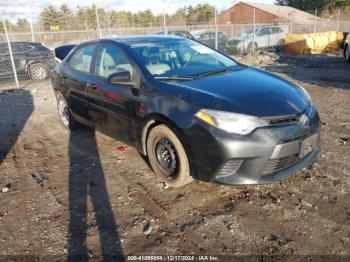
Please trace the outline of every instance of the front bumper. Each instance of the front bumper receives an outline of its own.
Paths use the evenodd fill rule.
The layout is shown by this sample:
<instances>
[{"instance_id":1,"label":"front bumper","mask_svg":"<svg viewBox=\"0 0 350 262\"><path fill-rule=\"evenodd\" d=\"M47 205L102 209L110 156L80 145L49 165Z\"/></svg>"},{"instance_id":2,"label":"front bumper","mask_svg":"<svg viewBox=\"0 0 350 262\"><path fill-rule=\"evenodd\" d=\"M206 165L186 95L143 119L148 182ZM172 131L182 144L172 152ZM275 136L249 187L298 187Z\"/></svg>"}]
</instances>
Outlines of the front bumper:
<instances>
[{"instance_id":1,"label":"front bumper","mask_svg":"<svg viewBox=\"0 0 350 262\"><path fill-rule=\"evenodd\" d=\"M317 133L309 138L317 137L317 143L314 145L313 150L303 157L300 155L303 139L294 143L300 145L293 150L283 149L276 154L278 148L288 147L287 144L280 144L275 146L275 149L270 158L262 157L251 159L244 161L237 172L229 174L225 176L216 176L214 182L222 184L265 184L274 182L290 176L306 166L312 163L320 152L319 141L319 133ZM257 168L258 166L259 171L255 173L247 173L248 170ZM288 156L284 156L287 152Z\"/></svg>"},{"instance_id":2,"label":"front bumper","mask_svg":"<svg viewBox=\"0 0 350 262\"><path fill-rule=\"evenodd\" d=\"M302 126L297 123L285 123L259 129L247 136L236 136L208 126L204 127L205 123L198 123L195 141L192 148L197 170L195 178L199 180L223 184L264 184L273 182L289 176L295 173L312 162L320 152L319 141L321 124L316 109L310 117L310 123L306 126ZM226 170L228 169L226 164L231 162L236 163L234 170ZM305 149L305 146L311 147Z\"/></svg>"}]
</instances>

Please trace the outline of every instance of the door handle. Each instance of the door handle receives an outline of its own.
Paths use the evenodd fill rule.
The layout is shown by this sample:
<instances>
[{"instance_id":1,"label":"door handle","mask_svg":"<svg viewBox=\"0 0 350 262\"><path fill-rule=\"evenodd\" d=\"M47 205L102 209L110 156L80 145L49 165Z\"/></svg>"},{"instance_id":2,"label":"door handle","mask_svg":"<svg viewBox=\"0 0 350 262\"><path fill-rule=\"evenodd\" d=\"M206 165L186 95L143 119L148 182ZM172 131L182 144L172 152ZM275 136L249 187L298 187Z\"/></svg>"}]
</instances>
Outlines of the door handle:
<instances>
[{"instance_id":1,"label":"door handle","mask_svg":"<svg viewBox=\"0 0 350 262\"><path fill-rule=\"evenodd\" d=\"M91 88L92 90L96 90L97 89L97 85L96 84L88 83L86 85L87 88Z\"/></svg>"}]
</instances>

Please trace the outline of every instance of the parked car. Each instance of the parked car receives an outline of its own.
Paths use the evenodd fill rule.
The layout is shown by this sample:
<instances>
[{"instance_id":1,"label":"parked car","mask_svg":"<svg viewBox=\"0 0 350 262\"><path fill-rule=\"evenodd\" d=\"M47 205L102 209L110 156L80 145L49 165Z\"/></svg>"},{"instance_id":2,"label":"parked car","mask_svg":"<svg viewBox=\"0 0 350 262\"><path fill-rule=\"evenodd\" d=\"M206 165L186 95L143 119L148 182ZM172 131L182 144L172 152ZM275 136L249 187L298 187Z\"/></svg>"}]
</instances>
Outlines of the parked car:
<instances>
[{"instance_id":1,"label":"parked car","mask_svg":"<svg viewBox=\"0 0 350 262\"><path fill-rule=\"evenodd\" d=\"M183 37L193 40L195 40L194 36L188 31L182 30L169 30L166 32L160 32L156 34L160 34L165 35L167 34L170 35L174 35Z\"/></svg>"},{"instance_id":2,"label":"parked car","mask_svg":"<svg viewBox=\"0 0 350 262\"><path fill-rule=\"evenodd\" d=\"M33 79L39 80L43 80L49 78L50 72L57 64L53 52L49 49L40 43L28 42L11 42L11 48L17 74L22 75L27 75ZM0 42L0 77L7 77L13 75L13 69L9 50L7 42Z\"/></svg>"},{"instance_id":3,"label":"parked car","mask_svg":"<svg viewBox=\"0 0 350 262\"><path fill-rule=\"evenodd\" d=\"M202 43L211 47L215 48L215 43L216 33L214 32L207 31L198 35L197 40ZM222 32L218 32L218 49L225 52L227 40L227 36Z\"/></svg>"},{"instance_id":4,"label":"parked car","mask_svg":"<svg viewBox=\"0 0 350 262\"><path fill-rule=\"evenodd\" d=\"M344 43L344 52L343 54L346 62L350 63L350 34L346 34L346 37Z\"/></svg>"},{"instance_id":5,"label":"parked car","mask_svg":"<svg viewBox=\"0 0 350 262\"><path fill-rule=\"evenodd\" d=\"M248 52L254 50L261 49L276 48L281 49L283 46L285 38L287 34L286 30L282 27L278 26L263 26L255 29L255 37L254 34L254 29L246 30L248 31L243 32L237 36L228 40L227 43L227 52L231 53L231 54Z\"/></svg>"},{"instance_id":6,"label":"parked car","mask_svg":"<svg viewBox=\"0 0 350 262\"><path fill-rule=\"evenodd\" d=\"M289 176L312 162L320 151L319 147L320 119L316 109L305 89L267 72L241 64L233 59L197 42L174 36L139 36L96 40L80 44L73 49L56 68L52 77L52 84L57 97L58 114L63 126L72 131L80 125L85 124L135 147L141 154L147 157L152 168L157 176L172 187L183 186L194 179L225 184L256 184L269 183Z\"/></svg>"}]
</instances>

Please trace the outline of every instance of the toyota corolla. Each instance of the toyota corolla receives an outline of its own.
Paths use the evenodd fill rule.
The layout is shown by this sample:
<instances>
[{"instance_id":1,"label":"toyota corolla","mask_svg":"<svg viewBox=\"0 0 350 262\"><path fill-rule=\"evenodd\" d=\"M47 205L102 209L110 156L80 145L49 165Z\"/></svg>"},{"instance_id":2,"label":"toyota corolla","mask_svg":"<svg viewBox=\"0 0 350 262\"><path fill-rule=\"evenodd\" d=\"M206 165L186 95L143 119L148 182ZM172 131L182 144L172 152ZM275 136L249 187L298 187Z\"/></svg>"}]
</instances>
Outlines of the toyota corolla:
<instances>
[{"instance_id":1,"label":"toyota corolla","mask_svg":"<svg viewBox=\"0 0 350 262\"><path fill-rule=\"evenodd\" d=\"M64 59L57 67L52 77L52 81L57 100L58 114L64 127L72 131L81 125L86 125L135 147L143 155L147 157L154 172L158 177L172 187L183 186L194 179L209 182L224 184L258 184L269 183L289 176L311 163L319 153L320 123L319 115L306 90L273 74L244 65L225 55L195 41L175 36L135 36L107 39L100 39L69 47L70 53L65 46L60 57ZM60 54L60 47L55 54Z\"/></svg>"}]
</instances>

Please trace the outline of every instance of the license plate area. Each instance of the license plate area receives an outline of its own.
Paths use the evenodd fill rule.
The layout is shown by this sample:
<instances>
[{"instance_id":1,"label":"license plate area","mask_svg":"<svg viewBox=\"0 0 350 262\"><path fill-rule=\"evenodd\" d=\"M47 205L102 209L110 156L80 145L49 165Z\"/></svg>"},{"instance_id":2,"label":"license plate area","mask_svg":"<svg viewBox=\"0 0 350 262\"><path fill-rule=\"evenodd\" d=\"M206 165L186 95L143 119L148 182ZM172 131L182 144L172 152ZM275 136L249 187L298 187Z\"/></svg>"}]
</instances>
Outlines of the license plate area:
<instances>
[{"instance_id":1,"label":"license plate area","mask_svg":"<svg viewBox=\"0 0 350 262\"><path fill-rule=\"evenodd\" d=\"M316 148L317 148L319 140L319 134L315 134L311 136L302 141L301 142L300 148L300 152L299 154L300 158L302 158L306 156L310 153Z\"/></svg>"}]
</instances>

